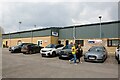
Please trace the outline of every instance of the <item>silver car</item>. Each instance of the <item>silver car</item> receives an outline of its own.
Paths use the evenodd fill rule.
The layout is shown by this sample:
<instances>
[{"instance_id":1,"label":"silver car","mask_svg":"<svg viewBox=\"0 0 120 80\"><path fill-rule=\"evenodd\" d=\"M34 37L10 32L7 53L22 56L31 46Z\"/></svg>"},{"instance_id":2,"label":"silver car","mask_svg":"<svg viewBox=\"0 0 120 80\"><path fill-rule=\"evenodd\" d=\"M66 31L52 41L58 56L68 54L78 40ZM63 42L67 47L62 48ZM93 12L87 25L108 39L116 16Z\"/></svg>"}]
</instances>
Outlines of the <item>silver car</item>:
<instances>
[{"instance_id":1,"label":"silver car","mask_svg":"<svg viewBox=\"0 0 120 80\"><path fill-rule=\"evenodd\" d=\"M95 46L91 47L88 51L89 52L86 52L84 56L84 59L87 63L87 61L98 62L103 62L107 59L107 55L108 55L107 51L104 46Z\"/></svg>"}]
</instances>

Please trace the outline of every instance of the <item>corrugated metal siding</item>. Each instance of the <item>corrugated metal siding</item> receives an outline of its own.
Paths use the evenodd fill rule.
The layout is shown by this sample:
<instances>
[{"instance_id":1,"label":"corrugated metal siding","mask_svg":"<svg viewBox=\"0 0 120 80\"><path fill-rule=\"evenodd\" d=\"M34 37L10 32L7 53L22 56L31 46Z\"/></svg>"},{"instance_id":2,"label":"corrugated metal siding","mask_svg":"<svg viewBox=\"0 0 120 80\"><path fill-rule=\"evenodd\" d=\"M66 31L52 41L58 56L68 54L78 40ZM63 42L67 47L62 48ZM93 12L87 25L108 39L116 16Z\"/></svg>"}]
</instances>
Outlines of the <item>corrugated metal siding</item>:
<instances>
[{"instance_id":1,"label":"corrugated metal siding","mask_svg":"<svg viewBox=\"0 0 120 80\"><path fill-rule=\"evenodd\" d=\"M51 36L51 29L49 30L37 31L33 32L33 36L35 37L44 36Z\"/></svg>"},{"instance_id":2,"label":"corrugated metal siding","mask_svg":"<svg viewBox=\"0 0 120 80\"><path fill-rule=\"evenodd\" d=\"M105 38L118 38L118 23L116 23L112 24L102 25L102 37Z\"/></svg>"},{"instance_id":3,"label":"corrugated metal siding","mask_svg":"<svg viewBox=\"0 0 120 80\"><path fill-rule=\"evenodd\" d=\"M5 39L9 39L9 35L2 35L2 38Z\"/></svg>"},{"instance_id":4,"label":"corrugated metal siding","mask_svg":"<svg viewBox=\"0 0 120 80\"><path fill-rule=\"evenodd\" d=\"M91 25L91 26L77 27L76 28L76 33L75 31L76 35L76 39L83 39L96 38L100 38L100 25ZM102 35L101 33L102 37L103 38L118 38L118 35L120 35L118 32L119 32L118 29L118 23L113 23L111 24L106 24L102 25L102 29L101 27L102 31ZM60 29L59 31L59 35L60 33L59 39L73 39L73 28L66 28L64 29ZM119 28L120 30L120 25Z\"/></svg>"},{"instance_id":5,"label":"corrugated metal siding","mask_svg":"<svg viewBox=\"0 0 120 80\"><path fill-rule=\"evenodd\" d=\"M76 30L76 38L78 38L79 40L79 38L83 39L90 38L99 38L99 27L93 26L87 26L89 27L85 26L87 27L77 27Z\"/></svg>"},{"instance_id":6,"label":"corrugated metal siding","mask_svg":"<svg viewBox=\"0 0 120 80\"><path fill-rule=\"evenodd\" d=\"M73 39L73 28L67 28L63 29L60 29L59 32L59 39Z\"/></svg>"},{"instance_id":7,"label":"corrugated metal siding","mask_svg":"<svg viewBox=\"0 0 120 80\"><path fill-rule=\"evenodd\" d=\"M29 32L17 33L12 34L10 35L12 40L13 37L14 38L24 38L31 37L32 36L32 32L30 30ZM51 28L50 30L36 31L33 32L33 37L46 36L51 36ZM5 35L3 35L2 38L5 39L9 39L9 34Z\"/></svg>"}]
</instances>

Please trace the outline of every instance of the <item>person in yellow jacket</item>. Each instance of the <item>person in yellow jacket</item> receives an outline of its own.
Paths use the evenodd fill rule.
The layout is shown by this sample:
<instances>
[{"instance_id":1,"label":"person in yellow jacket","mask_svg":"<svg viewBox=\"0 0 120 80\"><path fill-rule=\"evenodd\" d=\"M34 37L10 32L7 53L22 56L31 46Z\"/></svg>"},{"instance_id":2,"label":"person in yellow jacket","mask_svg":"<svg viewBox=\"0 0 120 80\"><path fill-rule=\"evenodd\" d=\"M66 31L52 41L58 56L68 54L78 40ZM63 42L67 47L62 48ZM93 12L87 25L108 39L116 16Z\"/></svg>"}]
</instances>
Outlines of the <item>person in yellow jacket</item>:
<instances>
[{"instance_id":1,"label":"person in yellow jacket","mask_svg":"<svg viewBox=\"0 0 120 80\"><path fill-rule=\"evenodd\" d=\"M72 47L71 51L72 51L73 58L70 60L68 61L73 61L74 59L74 64L76 64L76 50L75 43Z\"/></svg>"}]
</instances>

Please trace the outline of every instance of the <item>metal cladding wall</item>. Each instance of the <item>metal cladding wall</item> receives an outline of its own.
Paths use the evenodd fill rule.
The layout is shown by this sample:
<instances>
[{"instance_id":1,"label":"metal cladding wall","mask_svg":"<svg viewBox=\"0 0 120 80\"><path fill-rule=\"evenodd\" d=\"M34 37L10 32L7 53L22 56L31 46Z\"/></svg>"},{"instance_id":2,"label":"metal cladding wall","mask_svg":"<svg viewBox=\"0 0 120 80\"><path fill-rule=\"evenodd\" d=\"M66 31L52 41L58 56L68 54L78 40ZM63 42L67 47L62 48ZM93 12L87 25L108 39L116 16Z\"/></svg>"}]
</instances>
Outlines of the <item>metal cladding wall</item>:
<instances>
[{"instance_id":1,"label":"metal cladding wall","mask_svg":"<svg viewBox=\"0 0 120 80\"><path fill-rule=\"evenodd\" d=\"M33 37L46 36L51 36L51 29L47 30L43 30L35 31L33 33Z\"/></svg>"},{"instance_id":2,"label":"metal cladding wall","mask_svg":"<svg viewBox=\"0 0 120 80\"><path fill-rule=\"evenodd\" d=\"M63 29L60 29L59 32L59 39L73 39L73 28L67 28Z\"/></svg>"},{"instance_id":3,"label":"metal cladding wall","mask_svg":"<svg viewBox=\"0 0 120 80\"><path fill-rule=\"evenodd\" d=\"M100 38L100 25L99 24L95 24L93 25L89 25L77 26L75 29L76 33L75 31L75 35L76 39L87 39L96 38ZM115 22L116 23L106 23L108 24L104 23L102 24L101 31L101 37L104 38L118 38L118 37L120 34L118 32L118 27L120 30L120 26L119 27L118 23ZM68 27L70 28L60 29L59 31L59 35L60 33L59 39L73 39L73 27ZM120 24L120 21L119 23Z\"/></svg>"},{"instance_id":4,"label":"metal cladding wall","mask_svg":"<svg viewBox=\"0 0 120 80\"><path fill-rule=\"evenodd\" d=\"M29 31L17 33L6 34L2 36L3 39L7 39L12 38L10 39L19 38L26 38L34 36L33 37L47 36L51 36L51 29L47 29L49 30L43 30L33 31Z\"/></svg>"}]
</instances>

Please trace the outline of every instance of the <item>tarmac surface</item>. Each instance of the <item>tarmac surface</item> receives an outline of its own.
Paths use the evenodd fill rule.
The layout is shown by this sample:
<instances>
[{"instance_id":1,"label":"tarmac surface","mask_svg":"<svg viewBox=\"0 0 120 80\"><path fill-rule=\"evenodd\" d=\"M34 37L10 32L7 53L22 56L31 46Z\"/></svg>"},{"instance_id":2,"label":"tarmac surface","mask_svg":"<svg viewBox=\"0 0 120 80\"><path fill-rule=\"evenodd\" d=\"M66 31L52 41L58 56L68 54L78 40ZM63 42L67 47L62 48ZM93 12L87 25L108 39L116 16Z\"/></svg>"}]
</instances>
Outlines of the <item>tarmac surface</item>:
<instances>
[{"instance_id":1,"label":"tarmac surface","mask_svg":"<svg viewBox=\"0 0 120 80\"><path fill-rule=\"evenodd\" d=\"M27 55L20 53L11 53L7 50L9 49L2 49L2 77L5 78L118 78L118 66L117 62L114 57L115 56L109 56L107 60L103 63L96 63L84 62L83 58L82 61L84 63L80 63L76 65L75 65L72 63L71 65L70 62L67 60L61 60L57 57L51 58L41 57L41 55L40 53L34 54L27 54Z\"/></svg>"}]
</instances>

